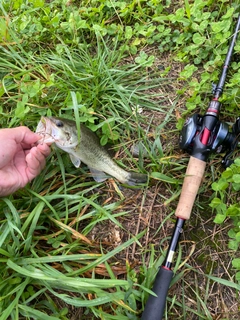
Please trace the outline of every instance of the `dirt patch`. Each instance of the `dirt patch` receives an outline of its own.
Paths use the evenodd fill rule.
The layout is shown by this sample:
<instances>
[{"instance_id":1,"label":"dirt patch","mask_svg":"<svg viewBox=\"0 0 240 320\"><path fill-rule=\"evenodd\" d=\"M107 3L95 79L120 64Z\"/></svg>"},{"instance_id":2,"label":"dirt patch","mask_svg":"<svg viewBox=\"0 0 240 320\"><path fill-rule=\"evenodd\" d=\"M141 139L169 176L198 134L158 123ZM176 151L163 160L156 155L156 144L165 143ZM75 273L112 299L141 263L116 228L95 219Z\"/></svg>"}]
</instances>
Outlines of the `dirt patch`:
<instances>
[{"instance_id":1,"label":"dirt patch","mask_svg":"<svg viewBox=\"0 0 240 320\"><path fill-rule=\"evenodd\" d=\"M147 141L153 145L158 137L161 144L161 150L154 155L156 163L155 167L149 167L150 162L147 156L143 159L146 171L158 171L180 182L175 184L151 178L148 188L133 189L120 187L114 180L109 179L99 191L102 196L101 200L103 204L120 201L119 210L128 213L118 217L119 226L108 219L103 222L98 222L88 235L88 239L92 241L96 252L108 252L145 230L144 236L138 240L140 245L136 242L112 258L111 267L114 274L119 278L125 278L127 273L126 262L130 265L137 275L140 275L143 262L148 266L151 254L151 247L154 247L155 259L164 254L168 247L175 223L174 213L177 206L181 186L188 162L189 156L181 151L178 145L179 132L176 128L176 122L185 110L185 103L187 96L179 98L175 92L183 86L178 77L182 67L167 55L156 61L152 74L150 69L149 75L162 72L165 68L171 66L168 74L173 80L165 85L159 85L158 89L153 90L153 99L157 90L160 98L159 109L150 111L143 110L142 116L144 120L141 124L143 130L147 132ZM169 303L168 320L183 319L193 320L202 319L207 319L207 315L215 320L236 320L240 317L238 297L235 290L207 277L208 275L228 280L232 279L234 273L231 267L231 253L227 247L228 239L227 232L230 222L218 227L213 222L213 216L209 205L211 197L211 168L208 164L203 183L205 187L201 189L195 203L191 219L186 222L179 248L181 252L181 263L176 275L183 271L183 276L169 289L169 297L177 301L173 306ZM82 309L69 307L69 319L94 319L94 315L82 316ZM104 265L98 265L94 271L97 276L107 277L108 273ZM123 162L128 161L123 147L118 152L116 158L120 157ZM207 305L206 318L201 318L202 312L196 313ZM171 109L171 114L166 122L167 111ZM127 144L127 150L131 149L131 141ZM168 106L164 114L162 105ZM181 313L185 305L185 316ZM91 277L91 273L84 275ZM129 167L133 166L129 162Z\"/></svg>"},{"instance_id":2,"label":"dirt patch","mask_svg":"<svg viewBox=\"0 0 240 320\"><path fill-rule=\"evenodd\" d=\"M208 177L211 176L211 169L208 165L204 182L209 188L197 197L191 219L185 225L184 232L180 245L182 253L183 264L177 274L184 270L184 275L169 291L169 296L186 305L186 314L182 316L182 306L178 308L177 305L173 307L169 306L168 320L183 319L194 320L200 318L195 314L205 304L208 309L206 313L216 320L225 319L233 320L240 318L239 301L235 290L221 283L221 280L217 282L206 276L208 275L220 278L229 280L233 279L234 272L231 268L231 253L228 248L228 240L227 231L231 223L226 223L224 227L215 225L212 221L214 217L209 206L211 197L210 184ZM145 234L140 240L141 246L135 243L117 256L119 266L123 271L127 260L137 273L139 271L143 260L148 265L150 254L150 246L154 246L156 257L168 248L168 240L172 235L175 222L174 212L177 205L180 186L170 185L162 181L152 180L148 189L133 190L127 189L120 190L125 198L121 209L130 213L119 220L123 228L118 228L111 222L100 226L99 230L92 230L93 234L97 234L98 240L106 245L109 250L126 241L133 235L139 234L142 230L146 230ZM165 157L171 160L168 167L163 167L163 172L174 174L173 161L182 167L181 175L177 170L174 176L178 179L183 179L189 156L183 153L178 146L178 132L176 128L176 121L184 109L185 100L179 100L173 110L173 116L160 131L162 147ZM167 103L171 106L176 98L176 88L181 86L177 79L181 67L175 64L172 74L177 80L161 88L162 96L167 95ZM145 117L150 118L153 114L150 131L153 141L156 130L165 118L161 112L155 111L151 113L145 112ZM160 63L170 63L168 59ZM149 160L145 159L146 167ZM109 185L109 190L114 188Z\"/></svg>"}]
</instances>

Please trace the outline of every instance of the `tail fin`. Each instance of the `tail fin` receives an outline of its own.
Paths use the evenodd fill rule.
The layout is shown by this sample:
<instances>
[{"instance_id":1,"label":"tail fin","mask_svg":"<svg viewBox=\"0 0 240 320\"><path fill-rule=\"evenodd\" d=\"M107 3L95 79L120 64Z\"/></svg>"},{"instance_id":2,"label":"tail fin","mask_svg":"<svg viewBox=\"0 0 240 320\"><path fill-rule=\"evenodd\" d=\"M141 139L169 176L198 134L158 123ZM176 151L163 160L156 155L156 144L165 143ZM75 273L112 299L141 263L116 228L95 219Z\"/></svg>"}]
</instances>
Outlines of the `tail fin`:
<instances>
[{"instance_id":1,"label":"tail fin","mask_svg":"<svg viewBox=\"0 0 240 320\"><path fill-rule=\"evenodd\" d=\"M145 184L148 180L148 175L146 174L131 172L129 174L128 180L127 178L126 184L134 186L135 185L141 184Z\"/></svg>"}]
</instances>

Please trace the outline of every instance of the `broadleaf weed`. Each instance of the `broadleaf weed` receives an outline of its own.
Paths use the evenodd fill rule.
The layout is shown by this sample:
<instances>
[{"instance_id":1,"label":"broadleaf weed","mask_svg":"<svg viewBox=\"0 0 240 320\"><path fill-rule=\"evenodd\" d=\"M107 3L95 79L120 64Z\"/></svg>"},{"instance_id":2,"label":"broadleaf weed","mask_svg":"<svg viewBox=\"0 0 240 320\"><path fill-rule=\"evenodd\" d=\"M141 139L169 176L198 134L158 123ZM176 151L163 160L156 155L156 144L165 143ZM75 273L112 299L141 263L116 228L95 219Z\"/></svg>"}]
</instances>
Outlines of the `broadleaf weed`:
<instances>
[{"instance_id":1,"label":"broadleaf weed","mask_svg":"<svg viewBox=\"0 0 240 320\"><path fill-rule=\"evenodd\" d=\"M214 191L214 197L209 205L217 212L214 222L218 224L223 224L227 218L230 218L232 222L232 228L228 231L229 241L228 243L229 249L236 251L238 250L240 243L239 231L240 223L240 207L236 198L236 194L232 195L232 190L237 192L239 191L240 173L240 163L238 159L233 164L223 172L218 180L212 184L212 188ZM235 262L233 262L233 266L238 270L240 270ZM231 197L228 196L231 191Z\"/></svg>"},{"instance_id":2,"label":"broadleaf weed","mask_svg":"<svg viewBox=\"0 0 240 320\"><path fill-rule=\"evenodd\" d=\"M169 192L168 196L161 195L167 205L179 195L180 177L185 165L181 162L165 158L162 134L166 125L171 122L178 105L174 102L170 106L164 95L152 92L171 80L163 78L171 71L171 66L155 71L158 58L170 53L182 67L176 78L182 83L178 100L184 96L185 106L182 117L194 110L205 110L210 83L217 81L221 65L226 53L228 41L233 28L233 20L239 7L238 1L206 1L200 0L179 2L147 0L137 1L69 1L20 0L0 2L0 100L0 125L5 128L24 124L34 129L41 115L58 115L84 122L101 137L101 145L120 142L131 162L142 170L149 169L155 182L164 183ZM138 319L158 268L163 263L164 253L151 246L148 261L143 261L137 272L126 262L126 281L115 275L112 268L119 254L142 237L146 229L134 236L117 220L132 213L121 209L122 199L102 204L102 190L100 185L88 180L85 170L71 168L67 156L53 152L48 159L46 167L30 186L5 199L0 200L1 217L0 226L1 295L0 304L1 320L12 318L67 319L69 310L58 308L56 300L82 309L83 316L88 315L104 319ZM230 218L233 226L228 232L230 249L234 252L239 248L239 207L238 200L240 165L237 161L212 185L214 196L210 206L217 211L215 222L219 224ZM129 239L109 251L92 240L91 235L95 227L107 222L118 227L128 234ZM233 62L231 66L233 70L222 99L225 104L223 116L238 112L239 94L239 63ZM176 318L175 306L199 319L212 318L206 306L207 298L202 298L198 289L191 288L197 299L197 310L192 310L185 302L179 303L174 295L170 300L169 314ZM161 112L161 124L157 125L153 136L148 137L148 130L154 117L144 117L143 112ZM142 143L139 153L139 159L133 158L125 145L133 140ZM236 270L236 280L240 282L239 259L235 257L231 262ZM173 279L173 285L185 277L182 270ZM181 249L177 258L176 270L182 259ZM162 222L157 233L171 216L167 216ZM224 282L225 285L237 288L232 282ZM229 198L230 187L235 191ZM235 48L239 53L239 40ZM148 153L145 166L144 153ZM187 270L194 270L186 264Z\"/></svg>"}]
</instances>

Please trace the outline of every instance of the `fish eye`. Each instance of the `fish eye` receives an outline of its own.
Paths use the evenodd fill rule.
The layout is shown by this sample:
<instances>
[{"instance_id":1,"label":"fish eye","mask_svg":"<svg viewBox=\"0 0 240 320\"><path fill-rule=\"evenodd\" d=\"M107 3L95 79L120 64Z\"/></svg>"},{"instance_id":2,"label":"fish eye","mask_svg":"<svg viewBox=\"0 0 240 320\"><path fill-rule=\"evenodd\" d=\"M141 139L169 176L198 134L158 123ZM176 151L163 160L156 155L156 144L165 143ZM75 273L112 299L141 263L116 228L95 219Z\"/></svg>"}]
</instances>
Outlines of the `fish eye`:
<instances>
[{"instance_id":1,"label":"fish eye","mask_svg":"<svg viewBox=\"0 0 240 320\"><path fill-rule=\"evenodd\" d=\"M60 128L64 126L63 122L59 120L56 121L56 126Z\"/></svg>"}]
</instances>

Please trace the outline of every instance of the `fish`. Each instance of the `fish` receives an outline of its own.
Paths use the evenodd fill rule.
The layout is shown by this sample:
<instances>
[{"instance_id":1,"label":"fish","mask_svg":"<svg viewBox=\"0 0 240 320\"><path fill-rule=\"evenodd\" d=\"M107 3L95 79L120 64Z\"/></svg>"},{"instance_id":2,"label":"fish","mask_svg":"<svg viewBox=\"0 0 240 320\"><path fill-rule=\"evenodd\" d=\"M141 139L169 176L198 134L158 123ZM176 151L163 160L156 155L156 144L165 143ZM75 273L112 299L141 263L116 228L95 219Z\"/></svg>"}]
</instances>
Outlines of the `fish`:
<instances>
[{"instance_id":1,"label":"fish","mask_svg":"<svg viewBox=\"0 0 240 320\"><path fill-rule=\"evenodd\" d=\"M80 168L81 162L88 166L92 176L96 182L102 182L110 177L110 176L115 178L122 183L132 186L146 183L148 179L148 175L143 173L129 172L125 170L116 164L109 154L108 150L100 144L100 141L97 135L82 123L80 123L80 140L79 137L77 127L75 121L63 118L42 116L37 126L36 133L42 138L37 142L50 144L55 143L56 146L69 154L71 161L76 168Z\"/></svg>"}]
</instances>

